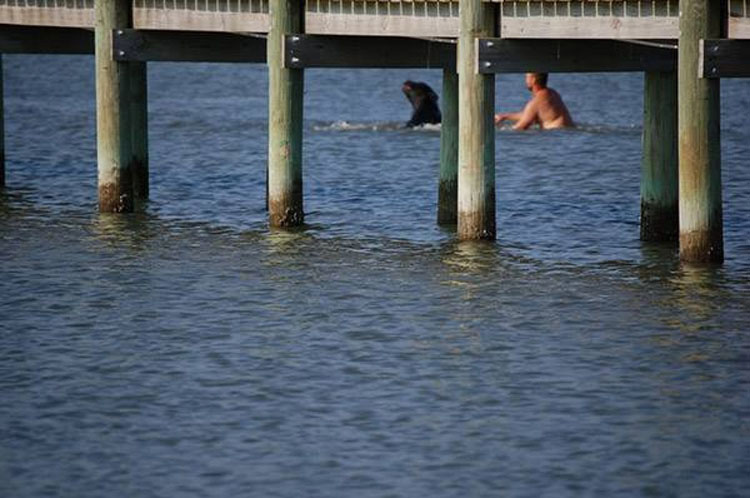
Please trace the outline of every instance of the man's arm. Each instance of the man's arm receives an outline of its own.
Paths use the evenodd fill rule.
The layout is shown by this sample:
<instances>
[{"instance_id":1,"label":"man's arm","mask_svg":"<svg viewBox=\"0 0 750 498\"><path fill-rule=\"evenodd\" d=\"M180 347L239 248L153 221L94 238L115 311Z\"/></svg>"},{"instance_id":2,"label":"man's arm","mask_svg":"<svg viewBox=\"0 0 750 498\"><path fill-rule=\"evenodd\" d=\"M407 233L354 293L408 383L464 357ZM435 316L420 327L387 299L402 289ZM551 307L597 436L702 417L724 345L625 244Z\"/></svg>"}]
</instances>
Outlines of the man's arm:
<instances>
[{"instance_id":1,"label":"man's arm","mask_svg":"<svg viewBox=\"0 0 750 498\"><path fill-rule=\"evenodd\" d=\"M517 121L522 118L523 110L518 112L506 113L497 113L494 118L495 124L499 124L503 121L509 120L510 121Z\"/></svg>"},{"instance_id":2,"label":"man's arm","mask_svg":"<svg viewBox=\"0 0 750 498\"><path fill-rule=\"evenodd\" d=\"M538 116L537 105L536 99L535 98L528 102L516 123L513 127L514 130L525 130L527 129L538 120Z\"/></svg>"}]
</instances>

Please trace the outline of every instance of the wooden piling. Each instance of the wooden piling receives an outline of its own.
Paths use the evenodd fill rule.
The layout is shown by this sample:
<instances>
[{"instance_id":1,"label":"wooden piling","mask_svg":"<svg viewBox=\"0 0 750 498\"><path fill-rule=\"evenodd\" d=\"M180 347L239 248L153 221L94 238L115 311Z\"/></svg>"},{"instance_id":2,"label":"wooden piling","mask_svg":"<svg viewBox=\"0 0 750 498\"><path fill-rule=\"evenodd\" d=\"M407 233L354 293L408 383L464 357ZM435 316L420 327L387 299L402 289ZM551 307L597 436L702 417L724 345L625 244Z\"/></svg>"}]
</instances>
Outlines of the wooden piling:
<instances>
[{"instance_id":1,"label":"wooden piling","mask_svg":"<svg viewBox=\"0 0 750 498\"><path fill-rule=\"evenodd\" d=\"M494 74L480 74L477 67L477 52L476 39L480 37L490 37L494 35L494 5L477 0L462 0L459 4L460 27L458 40L457 65L459 80L459 140L458 163L458 238L462 240L483 239L493 240L496 236L495 207L494 134Z\"/></svg>"},{"instance_id":2,"label":"wooden piling","mask_svg":"<svg viewBox=\"0 0 750 498\"><path fill-rule=\"evenodd\" d=\"M128 28L131 2L127 0L95 0L95 41L97 120L97 147L99 210L103 212L131 212L133 208L132 157L132 140L129 75L129 63L114 61L112 54L113 29Z\"/></svg>"},{"instance_id":3,"label":"wooden piling","mask_svg":"<svg viewBox=\"0 0 750 498\"><path fill-rule=\"evenodd\" d=\"M132 156L131 161L132 167L133 191L136 199L144 200L149 197L149 167L148 144L148 117L147 94L147 67L146 62L130 62L130 97Z\"/></svg>"},{"instance_id":4,"label":"wooden piling","mask_svg":"<svg viewBox=\"0 0 750 498\"><path fill-rule=\"evenodd\" d=\"M269 7L271 24L267 42L267 58L269 70L269 114L268 199L269 222L272 227L288 227L301 225L304 221L302 171L302 134L304 76L303 69L292 69L284 67L283 54L284 35L303 32L304 3L296 0L271 0Z\"/></svg>"},{"instance_id":5,"label":"wooden piling","mask_svg":"<svg viewBox=\"0 0 750 498\"><path fill-rule=\"evenodd\" d=\"M441 225L457 225L458 151L458 76L454 68L445 68L443 72L442 91L442 112L440 158L437 223Z\"/></svg>"},{"instance_id":6,"label":"wooden piling","mask_svg":"<svg viewBox=\"0 0 750 498\"><path fill-rule=\"evenodd\" d=\"M646 72L644 76L644 107L642 169L640 190L641 194L641 224L640 231L641 241L677 241L679 231L678 214L678 165L677 142L677 75L675 71L669 72Z\"/></svg>"},{"instance_id":7,"label":"wooden piling","mask_svg":"<svg viewBox=\"0 0 750 498\"><path fill-rule=\"evenodd\" d=\"M700 78L698 73L699 61L699 39L719 38L721 31L721 8L711 0L680 0L680 32L678 56L678 93L679 105L678 124L680 259L687 262L708 262L719 263L723 261L723 232L720 157L720 86L719 79Z\"/></svg>"},{"instance_id":8,"label":"wooden piling","mask_svg":"<svg viewBox=\"0 0 750 498\"><path fill-rule=\"evenodd\" d=\"M0 53L0 189L5 188L5 144L4 121L4 100L3 77L3 57Z\"/></svg>"}]
</instances>

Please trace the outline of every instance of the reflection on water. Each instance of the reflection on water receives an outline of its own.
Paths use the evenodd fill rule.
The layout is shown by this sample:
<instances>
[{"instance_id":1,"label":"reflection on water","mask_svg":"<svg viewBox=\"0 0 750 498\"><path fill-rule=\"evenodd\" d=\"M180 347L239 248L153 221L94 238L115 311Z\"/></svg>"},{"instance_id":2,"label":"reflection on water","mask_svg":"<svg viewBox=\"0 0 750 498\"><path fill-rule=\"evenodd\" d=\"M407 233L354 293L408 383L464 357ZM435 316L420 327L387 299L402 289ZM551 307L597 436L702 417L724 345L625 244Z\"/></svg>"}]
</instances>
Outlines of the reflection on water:
<instances>
[{"instance_id":1,"label":"reflection on water","mask_svg":"<svg viewBox=\"0 0 750 498\"><path fill-rule=\"evenodd\" d=\"M520 133L502 130L497 133L498 241L493 243L457 242L452 228L435 227L439 134L436 130L396 130L409 117L400 90L403 71L306 71L305 197L308 226L292 231L268 229L265 208L265 67L245 65L150 65L152 199L134 215L97 214L91 59L6 57L7 188L0 195L0 496L506 496L739 496L748 488L750 347L749 171L744 167L744 109L726 109L724 127L726 264L716 269L680 265L676 245L643 244L637 239L642 78L638 75L555 75L555 84L583 127L558 133ZM527 96L516 77L498 76L500 108L517 108ZM721 84L733 103L747 93L747 83ZM63 127L48 117L51 109L74 117ZM411 76L439 88L433 71Z\"/></svg>"},{"instance_id":2,"label":"reflection on water","mask_svg":"<svg viewBox=\"0 0 750 498\"><path fill-rule=\"evenodd\" d=\"M444 263L453 269L457 270L457 274L465 274L478 273L494 267L493 263L500 262L495 258L498 254L497 248L494 244L481 241L462 241L462 242L451 245L451 251L446 254L443 259Z\"/></svg>"},{"instance_id":3,"label":"reflection on water","mask_svg":"<svg viewBox=\"0 0 750 498\"><path fill-rule=\"evenodd\" d=\"M126 249L133 250L138 248L138 245L154 237L153 226L154 219L145 214L130 214L122 216L116 214L104 213L96 213L92 218L91 227L92 235L101 243L111 248Z\"/></svg>"},{"instance_id":4,"label":"reflection on water","mask_svg":"<svg viewBox=\"0 0 750 498\"><path fill-rule=\"evenodd\" d=\"M672 304L678 312L675 316L673 324L683 332L697 332L710 330L714 328L717 319L724 309L723 303L729 302L731 290L725 287L726 280L722 277L722 270L717 267L702 267L683 264L670 280L673 290L671 300Z\"/></svg>"}]
</instances>

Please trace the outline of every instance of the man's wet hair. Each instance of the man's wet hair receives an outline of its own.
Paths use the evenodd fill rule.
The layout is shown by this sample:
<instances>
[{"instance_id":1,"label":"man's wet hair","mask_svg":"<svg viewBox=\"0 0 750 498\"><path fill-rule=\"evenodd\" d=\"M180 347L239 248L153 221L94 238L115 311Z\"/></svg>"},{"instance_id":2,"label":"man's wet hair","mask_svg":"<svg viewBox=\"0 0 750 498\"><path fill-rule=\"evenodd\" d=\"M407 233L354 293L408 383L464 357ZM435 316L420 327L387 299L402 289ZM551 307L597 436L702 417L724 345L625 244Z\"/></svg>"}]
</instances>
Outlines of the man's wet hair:
<instances>
[{"instance_id":1,"label":"man's wet hair","mask_svg":"<svg viewBox=\"0 0 750 498\"><path fill-rule=\"evenodd\" d=\"M545 87L547 86L548 78L548 73L532 73L540 86Z\"/></svg>"}]
</instances>

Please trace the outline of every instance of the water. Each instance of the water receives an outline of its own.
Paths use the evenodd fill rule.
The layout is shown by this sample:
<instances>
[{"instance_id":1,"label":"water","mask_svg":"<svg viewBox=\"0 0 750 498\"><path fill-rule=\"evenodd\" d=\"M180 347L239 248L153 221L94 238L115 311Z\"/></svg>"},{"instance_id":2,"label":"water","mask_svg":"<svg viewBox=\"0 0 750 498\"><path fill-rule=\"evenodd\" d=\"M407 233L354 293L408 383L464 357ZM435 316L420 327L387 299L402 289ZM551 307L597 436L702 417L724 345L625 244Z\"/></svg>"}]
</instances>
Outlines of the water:
<instances>
[{"instance_id":1,"label":"water","mask_svg":"<svg viewBox=\"0 0 750 498\"><path fill-rule=\"evenodd\" d=\"M0 495L9 497L190 496L523 496L742 496L750 485L750 242L750 169L747 162L750 80L722 81L723 173L726 264L713 269L679 265L675 246L640 243L638 229L642 81L640 75L553 75L551 79L582 127L572 132L497 132L498 242L457 244L451 231L435 227L439 130L398 130L410 115L399 85L405 79L423 80L440 90L439 71L308 71L306 80L305 201L308 225L298 232L268 231L263 210L267 128L266 73L263 66L152 64L150 74L151 201L136 214L119 216L97 214L93 66L90 57L5 56L8 187L0 196ZM498 108L518 109L527 97L520 75L498 77Z\"/></svg>"}]
</instances>

